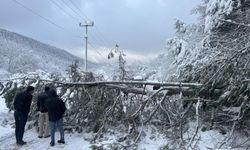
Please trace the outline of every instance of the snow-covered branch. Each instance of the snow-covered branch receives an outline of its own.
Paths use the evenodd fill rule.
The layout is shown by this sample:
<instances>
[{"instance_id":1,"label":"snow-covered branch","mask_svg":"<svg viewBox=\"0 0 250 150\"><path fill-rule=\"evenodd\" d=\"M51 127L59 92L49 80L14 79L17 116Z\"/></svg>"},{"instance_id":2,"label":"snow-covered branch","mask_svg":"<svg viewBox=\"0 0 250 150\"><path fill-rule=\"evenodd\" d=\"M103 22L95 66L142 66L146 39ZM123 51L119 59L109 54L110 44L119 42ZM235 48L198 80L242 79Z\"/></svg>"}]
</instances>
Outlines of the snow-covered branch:
<instances>
[{"instance_id":1,"label":"snow-covered branch","mask_svg":"<svg viewBox=\"0 0 250 150\"><path fill-rule=\"evenodd\" d=\"M250 24L239 23L234 21L230 20L219 19L220 21L224 21L225 22L234 24L247 27L250 27Z\"/></svg>"},{"instance_id":2,"label":"snow-covered branch","mask_svg":"<svg viewBox=\"0 0 250 150\"><path fill-rule=\"evenodd\" d=\"M183 87L200 87L203 85L199 83L189 83L173 82L167 82L163 83L157 82L138 81L96 81L94 82L57 82L55 83L59 83L67 85L87 85L91 86L100 85L115 84L119 84L142 85L147 85L164 86L179 86L181 85Z\"/></svg>"},{"instance_id":3,"label":"snow-covered branch","mask_svg":"<svg viewBox=\"0 0 250 150\"><path fill-rule=\"evenodd\" d=\"M244 79L246 80L242 80L242 82L250 82L250 79Z\"/></svg>"},{"instance_id":4,"label":"snow-covered branch","mask_svg":"<svg viewBox=\"0 0 250 150\"><path fill-rule=\"evenodd\" d=\"M164 86L171 86L194 87L201 87L202 85L203 84L197 83L191 83L173 82L165 82L159 83L161 82L156 82L138 81L103 81L85 82L65 82L42 79L38 79L41 81L52 83L68 85L84 85L89 86L106 85L119 84L136 85L147 85ZM4 82L9 81L22 79L31 80L37 80L33 78L14 78L16 79L0 80L0 82Z\"/></svg>"}]
</instances>

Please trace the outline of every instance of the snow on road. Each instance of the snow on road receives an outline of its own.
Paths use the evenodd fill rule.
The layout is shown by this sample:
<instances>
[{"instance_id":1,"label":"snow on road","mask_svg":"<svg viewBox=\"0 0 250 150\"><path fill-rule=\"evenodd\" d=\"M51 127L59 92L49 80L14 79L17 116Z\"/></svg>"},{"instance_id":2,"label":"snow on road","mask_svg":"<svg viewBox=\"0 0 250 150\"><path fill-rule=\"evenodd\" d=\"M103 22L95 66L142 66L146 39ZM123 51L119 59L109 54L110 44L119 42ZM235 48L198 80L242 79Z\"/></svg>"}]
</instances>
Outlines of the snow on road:
<instances>
[{"instance_id":1,"label":"snow on road","mask_svg":"<svg viewBox=\"0 0 250 150\"><path fill-rule=\"evenodd\" d=\"M14 119L13 112L9 112L8 108L6 108L5 101L4 99L0 97L0 150L57 150L61 149L68 150L91 150L93 145L104 145L102 146L107 145L116 141L117 137L114 135L106 135L108 136L105 141L98 143L91 143L87 140L85 139L90 139L91 135L86 133L69 133L65 132L65 139L66 143L65 145L56 143L54 147L50 147L50 138L41 138L43 139L37 138L38 134L35 128L28 130L25 131L23 140L27 142L27 144L23 146L18 147L16 144L14 126L13 128L14 123ZM156 133L154 138L152 138L152 131L150 130L146 130L146 136L141 142L139 145L138 149L148 150L147 149L153 150L157 150L164 144L166 144L166 142L162 136L162 135L157 134ZM56 141L59 140L59 132L56 132ZM29 123L27 123L26 125L26 129L27 127Z\"/></svg>"},{"instance_id":2,"label":"snow on road","mask_svg":"<svg viewBox=\"0 0 250 150\"><path fill-rule=\"evenodd\" d=\"M52 147L49 145L50 141L50 138L41 138L43 139L37 138L37 133L34 128L30 130L25 131L24 137L24 141L28 142L27 143L26 145L19 147L16 144L14 133L9 134L1 137L0 140L0 149L3 150L17 150L15 149L22 150L56 150L60 149L71 150L86 150L91 149L90 146L91 146L89 142L85 140L84 139L82 134L70 134L66 133L65 136L66 145L56 143L54 147ZM56 136L57 141L59 138L59 134L57 131Z\"/></svg>"},{"instance_id":3,"label":"snow on road","mask_svg":"<svg viewBox=\"0 0 250 150\"><path fill-rule=\"evenodd\" d=\"M43 138L41 139L37 137L38 135L35 129L27 130L25 131L24 136L24 142L25 140L28 144L21 147L17 147L15 139L14 129L10 124L14 125L14 121L13 112L9 112L8 109L5 104L5 100L4 99L0 97L0 146L0 150L17 150L15 149L22 150L44 150L48 149L55 150L59 149L72 150L86 150L91 149L90 147L90 143L83 138L83 134L73 134L65 133L65 137L66 143L65 145L56 143L54 147L52 147L48 144L50 143L50 138ZM59 138L59 134L57 131L56 136L56 140L60 139Z\"/></svg>"}]
</instances>

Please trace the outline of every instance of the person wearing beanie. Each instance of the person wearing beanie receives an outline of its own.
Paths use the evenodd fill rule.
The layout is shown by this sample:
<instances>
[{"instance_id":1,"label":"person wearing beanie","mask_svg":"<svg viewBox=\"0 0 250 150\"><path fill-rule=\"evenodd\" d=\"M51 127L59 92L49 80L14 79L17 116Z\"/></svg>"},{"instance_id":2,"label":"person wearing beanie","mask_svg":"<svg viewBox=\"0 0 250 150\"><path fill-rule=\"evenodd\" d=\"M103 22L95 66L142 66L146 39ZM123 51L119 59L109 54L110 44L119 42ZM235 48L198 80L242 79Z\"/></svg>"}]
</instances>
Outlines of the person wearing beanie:
<instances>
[{"instance_id":1,"label":"person wearing beanie","mask_svg":"<svg viewBox=\"0 0 250 150\"><path fill-rule=\"evenodd\" d=\"M48 110L45 106L45 104L49 97L48 94L50 89L51 88L47 86L44 88L44 92L39 95L38 94L37 105L37 109L39 113L39 120L38 118L39 129L38 138L42 138L42 137L46 138L50 136L49 134L48 115Z\"/></svg>"},{"instance_id":2,"label":"person wearing beanie","mask_svg":"<svg viewBox=\"0 0 250 150\"><path fill-rule=\"evenodd\" d=\"M28 86L25 91L21 92L17 94L16 94L13 105L14 105L14 109L15 127L16 144L20 146L25 144L27 143L23 141L23 138L25 126L27 121L29 112L30 112L30 108L32 100L32 96L34 89L34 87L32 86Z\"/></svg>"}]
</instances>

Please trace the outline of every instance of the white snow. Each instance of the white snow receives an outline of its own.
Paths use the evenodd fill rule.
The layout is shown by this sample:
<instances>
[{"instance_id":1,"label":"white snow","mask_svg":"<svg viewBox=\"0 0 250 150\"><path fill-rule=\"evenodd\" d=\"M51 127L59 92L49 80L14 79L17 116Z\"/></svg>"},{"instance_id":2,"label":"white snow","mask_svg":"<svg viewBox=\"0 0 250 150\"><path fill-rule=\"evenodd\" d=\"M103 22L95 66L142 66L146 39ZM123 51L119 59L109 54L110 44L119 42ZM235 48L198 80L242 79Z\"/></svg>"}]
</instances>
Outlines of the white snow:
<instances>
[{"instance_id":1,"label":"white snow","mask_svg":"<svg viewBox=\"0 0 250 150\"><path fill-rule=\"evenodd\" d=\"M71 133L65 132L65 138L66 144L64 145L56 143L54 147L49 146L50 138L41 139L37 138L37 133L35 129L26 130L24 134L24 141L27 141L27 145L20 147L16 146L15 142L14 128L12 128L7 124L13 123L13 112L9 112L5 105L4 99L0 97L0 144L0 149L3 150L15 149L24 150L37 149L41 150L46 149L56 150L60 149L71 150L91 150L92 143L85 139L90 139L90 137L94 135L83 133ZM168 140L162 133L157 132L157 129L152 127L144 127L141 139L138 144L138 150L157 150L162 148L169 145ZM219 133L219 132L215 130L210 130L212 131L199 132L200 136L200 140L198 144L199 149L204 149L213 148L216 146L217 142L222 140L225 137ZM105 134L106 139L98 143L93 145L99 145L97 146L103 145L105 149L109 146L104 146L114 142L118 139L117 137L122 134L116 133L118 134ZM56 140L58 140L60 136L58 131L56 134ZM11 120L6 123L3 125L4 120Z\"/></svg>"},{"instance_id":2,"label":"white snow","mask_svg":"<svg viewBox=\"0 0 250 150\"><path fill-rule=\"evenodd\" d=\"M50 138L42 139L37 138L38 135L35 129L27 130L27 128L24 134L24 141L27 141L27 145L20 147L20 150L26 150L37 149L41 150L46 149L63 149L61 148L68 150L86 150L90 149L90 143L82 138L85 136L82 134L73 134L65 133L65 137L66 143L64 147L64 145L56 144L54 148L49 146L50 140ZM17 149L15 138L15 134L14 128L11 127L10 124L14 124L14 121L13 112L9 112L8 109L5 104L5 100L1 97L0 98L0 146L0 150L4 150ZM59 136L60 138L58 131L56 134L56 139L58 140Z\"/></svg>"},{"instance_id":3,"label":"white snow","mask_svg":"<svg viewBox=\"0 0 250 150\"><path fill-rule=\"evenodd\" d=\"M5 100L1 97L0 98L0 138L14 131L13 127L12 129L10 125L11 124L13 124L14 116L13 118L13 113L9 112L5 104Z\"/></svg>"},{"instance_id":4,"label":"white snow","mask_svg":"<svg viewBox=\"0 0 250 150\"><path fill-rule=\"evenodd\" d=\"M200 134L200 141L198 143L198 147L202 150L211 149L215 149L218 145L219 141L224 141L222 140L226 137L224 136L223 135L218 132L220 131L214 130L209 130L211 131L202 132L202 134Z\"/></svg>"},{"instance_id":5,"label":"white snow","mask_svg":"<svg viewBox=\"0 0 250 150\"><path fill-rule=\"evenodd\" d=\"M13 112L9 112L4 100L1 96L0 101L0 150L8 150L13 149L26 150L37 149L42 150L47 149L56 150L60 149L71 150L92 150L91 145L99 145L97 146L103 145L104 149L108 149L108 145L114 142L116 142L118 135L122 135L120 133L114 134L105 134L106 139L98 143L93 144L88 141L92 135L85 133L71 133L65 132L65 139L66 143L65 145L56 143L54 147L49 146L50 138L42 138L44 139L37 138L38 134L35 128L28 130L26 124L26 128L23 139L28 143L21 147L17 147L15 139L15 134L14 127L12 127L8 124L14 124ZM138 150L156 150L165 145L167 141L162 134L153 131L152 128L144 128L145 135L139 143ZM59 132L56 132L56 140L60 138Z\"/></svg>"},{"instance_id":6,"label":"white snow","mask_svg":"<svg viewBox=\"0 0 250 150\"><path fill-rule=\"evenodd\" d=\"M166 52L147 64L135 63L129 69L133 71L135 80L140 80L145 79L148 81L164 81L172 77L174 78L181 69L189 66L198 68L212 59L216 54L216 52L209 50L202 51L203 43L202 39L206 39L203 30L199 31L200 27L198 26L188 26L178 20L177 26L179 34L167 41ZM0 58L2 58L2 66L0 66L0 77L5 76L3 77L9 76L10 72L6 71L9 66L12 71L18 71L22 66L19 59L15 58L21 53L26 56L31 53L34 54L34 58L24 63L36 62L34 66L24 66L29 71L35 71L32 75L30 72L30 76L37 75L41 76L45 79L49 79L51 75L41 70L43 70L51 72L55 70L64 71L65 67L78 57L71 56L67 53L55 48L21 36L4 30L0 30L0 44L4 45L0 51ZM66 145L61 145L56 143L55 147L50 147L50 138L42 139L37 138L37 132L35 128L25 131L24 140L27 141L27 145L18 148L15 143L14 124L13 112L9 112L5 104L5 100L0 96L0 150L18 149L22 150L39 149L50 149L55 150L59 149L74 150L90 150L92 145L102 146L106 149L108 149L109 144L115 143L120 135L122 138L124 133L114 132L114 134L106 133L99 143L91 143L90 139L95 135L90 133L71 133L65 132ZM219 20L223 19L233 11L233 0L210 0L207 5L205 23L205 31L208 31L219 25ZM156 129L147 126L143 128L141 139L139 141L137 150L155 150L171 147L171 139L166 138L165 133L161 133ZM197 148L202 150L211 149L216 149L220 143L224 140L227 135L223 135L217 130L216 129L203 132L199 130L196 139L200 138L197 144ZM95 73L102 74L104 79L111 79L116 68L109 66L98 68ZM194 132L195 123L190 121L189 124L190 127L188 132L184 133L184 137L187 141ZM239 112L239 107L234 107L222 110L233 112L231 113ZM16 74L11 76L11 78L19 78L26 74ZM59 137L58 131L56 134L56 141ZM12 39L5 39L5 36L14 38ZM238 138L238 141L244 141L243 138ZM222 97L226 97L228 93L226 92ZM9 59L13 61L13 62L6 63ZM37 48L31 51L32 46ZM16 51L17 47L21 47L21 49ZM16 43L10 42L17 39ZM25 43L21 41L30 41ZM28 50L23 54L24 50ZM68 90L66 94L70 93Z\"/></svg>"},{"instance_id":7,"label":"white snow","mask_svg":"<svg viewBox=\"0 0 250 150\"><path fill-rule=\"evenodd\" d=\"M207 5L206 12L207 15L205 19L205 31L210 32L213 28L218 26L219 24L220 26L220 19L225 19L225 17L231 13L235 6L235 1L231 0L210 0Z\"/></svg>"},{"instance_id":8,"label":"white snow","mask_svg":"<svg viewBox=\"0 0 250 150\"><path fill-rule=\"evenodd\" d=\"M155 150L153 149L157 150L167 145L168 145L168 140L161 134L157 132L155 132L156 130L152 128L145 128L144 131L146 135L145 136L139 143L138 149L143 150L143 149L148 150Z\"/></svg>"},{"instance_id":9,"label":"white snow","mask_svg":"<svg viewBox=\"0 0 250 150\"><path fill-rule=\"evenodd\" d=\"M84 60L65 51L65 50L57 48L53 46L48 45L35 40L16 33L5 30L0 28L0 68L4 69L12 73L23 72L27 72L34 71L38 69L45 70L43 71L54 73L59 73L63 74L70 64L77 60L79 61L79 67L83 68ZM89 69L97 68L97 64L89 61Z\"/></svg>"},{"instance_id":10,"label":"white snow","mask_svg":"<svg viewBox=\"0 0 250 150\"><path fill-rule=\"evenodd\" d=\"M19 148L19 150L31 150L35 149L40 150L44 150L48 149L55 150L61 149L70 150L90 150L90 146L91 146L89 142L85 140L84 139L82 134L72 134L66 133L65 136L65 141L66 141L65 145L56 143L54 147L51 147L49 143L50 143L50 138L45 138L41 139L37 138L37 133L34 128L33 130L29 130L25 131L24 136L24 141L28 142L27 143L27 144L21 147L18 147L15 143L14 133L8 135L3 138L0 138L1 146L0 144L0 149L2 150L6 150L15 149ZM56 140L58 140L60 136L59 137L59 132L56 132Z\"/></svg>"},{"instance_id":11,"label":"white snow","mask_svg":"<svg viewBox=\"0 0 250 150\"><path fill-rule=\"evenodd\" d=\"M41 150L46 149L58 149L79 150L86 150L90 149L90 143L82 138L85 136L82 134L75 134L65 133L65 137L66 143L64 147L64 145L56 144L54 148L49 146L50 140L50 138L42 139L37 138L38 135L35 129L27 130L27 128L24 134L24 141L27 141L27 145L20 147L20 150L26 150L37 149ZM9 124L9 123L13 124L14 122L13 112L9 112L7 107L6 107L4 99L1 96L0 101L0 150L4 150L17 149L14 132L14 128L12 128ZM57 141L59 137L59 133L57 131L56 136ZM13 122L8 122L11 121Z\"/></svg>"}]
</instances>

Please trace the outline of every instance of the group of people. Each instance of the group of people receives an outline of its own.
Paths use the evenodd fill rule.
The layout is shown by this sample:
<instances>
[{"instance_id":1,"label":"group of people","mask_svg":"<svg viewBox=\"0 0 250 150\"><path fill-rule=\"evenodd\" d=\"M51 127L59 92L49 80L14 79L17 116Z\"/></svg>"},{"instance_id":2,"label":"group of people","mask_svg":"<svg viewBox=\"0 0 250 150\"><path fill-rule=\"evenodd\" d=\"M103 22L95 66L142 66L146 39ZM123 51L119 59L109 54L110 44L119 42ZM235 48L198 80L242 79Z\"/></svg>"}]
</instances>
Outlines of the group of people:
<instances>
[{"instance_id":1,"label":"group of people","mask_svg":"<svg viewBox=\"0 0 250 150\"><path fill-rule=\"evenodd\" d=\"M60 133L60 140L56 141L59 143L65 144L64 134L63 123L63 115L66 109L65 104L62 100L57 94L56 90L49 87L45 87L44 92L43 92L38 95L37 102L37 109L39 113L39 129L38 138L46 138L51 137L51 140L50 145L53 146L55 145L55 134L57 127ZM23 141L23 137L26 123L28 118L28 115L30 111L30 107L32 102L33 95L35 88L32 86L28 86L25 90L17 94L16 94L13 105L14 105L15 131L16 141L17 145L21 146L26 144L27 142Z\"/></svg>"}]
</instances>

